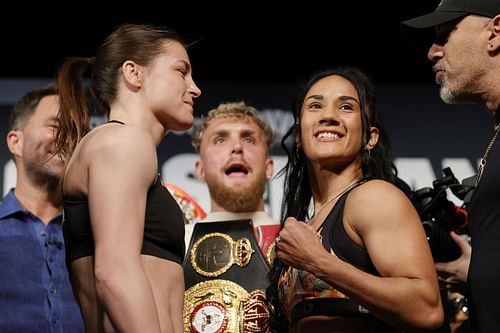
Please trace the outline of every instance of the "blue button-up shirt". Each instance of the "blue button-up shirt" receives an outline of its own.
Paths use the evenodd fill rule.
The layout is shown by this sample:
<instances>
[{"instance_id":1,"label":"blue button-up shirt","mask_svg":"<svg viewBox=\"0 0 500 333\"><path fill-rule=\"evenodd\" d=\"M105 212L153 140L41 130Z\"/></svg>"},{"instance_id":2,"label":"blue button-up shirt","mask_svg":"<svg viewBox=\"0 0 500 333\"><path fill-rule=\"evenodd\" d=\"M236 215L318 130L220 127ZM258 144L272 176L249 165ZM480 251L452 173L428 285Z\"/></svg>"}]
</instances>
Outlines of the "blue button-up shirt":
<instances>
[{"instance_id":1,"label":"blue button-up shirt","mask_svg":"<svg viewBox=\"0 0 500 333\"><path fill-rule=\"evenodd\" d=\"M39 218L22 208L11 190L4 198L0 206L0 332L24 333L35 332L65 333L72 332L84 332L84 327L80 311L76 303L72 292L65 261L65 251L62 233L62 215L57 216L46 226Z\"/></svg>"}]
</instances>

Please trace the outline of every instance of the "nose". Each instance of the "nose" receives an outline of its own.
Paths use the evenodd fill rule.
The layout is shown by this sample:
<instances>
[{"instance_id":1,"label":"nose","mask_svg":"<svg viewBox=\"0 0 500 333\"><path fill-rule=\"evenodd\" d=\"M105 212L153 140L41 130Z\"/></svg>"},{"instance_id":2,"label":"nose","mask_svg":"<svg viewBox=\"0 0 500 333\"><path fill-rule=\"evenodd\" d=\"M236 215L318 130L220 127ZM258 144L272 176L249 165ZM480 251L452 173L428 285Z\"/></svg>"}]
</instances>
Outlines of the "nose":
<instances>
[{"instance_id":1,"label":"nose","mask_svg":"<svg viewBox=\"0 0 500 333\"><path fill-rule=\"evenodd\" d=\"M429 48L427 56L429 60L433 62L437 62L439 59L443 58L444 54L444 48L443 46L436 43L433 43L431 47Z\"/></svg>"},{"instance_id":2,"label":"nose","mask_svg":"<svg viewBox=\"0 0 500 333\"><path fill-rule=\"evenodd\" d=\"M339 123L338 110L334 107L330 108L325 108L321 114L320 121L319 119L320 124L337 124Z\"/></svg>"},{"instance_id":3,"label":"nose","mask_svg":"<svg viewBox=\"0 0 500 333\"><path fill-rule=\"evenodd\" d=\"M232 147L231 154L242 154L242 152L243 152L241 143L238 141L234 143Z\"/></svg>"},{"instance_id":4,"label":"nose","mask_svg":"<svg viewBox=\"0 0 500 333\"><path fill-rule=\"evenodd\" d=\"M194 81L195 80L191 80L191 84L189 86L188 90L191 95L195 98L199 97L201 95L201 91L199 87L198 87Z\"/></svg>"}]
</instances>

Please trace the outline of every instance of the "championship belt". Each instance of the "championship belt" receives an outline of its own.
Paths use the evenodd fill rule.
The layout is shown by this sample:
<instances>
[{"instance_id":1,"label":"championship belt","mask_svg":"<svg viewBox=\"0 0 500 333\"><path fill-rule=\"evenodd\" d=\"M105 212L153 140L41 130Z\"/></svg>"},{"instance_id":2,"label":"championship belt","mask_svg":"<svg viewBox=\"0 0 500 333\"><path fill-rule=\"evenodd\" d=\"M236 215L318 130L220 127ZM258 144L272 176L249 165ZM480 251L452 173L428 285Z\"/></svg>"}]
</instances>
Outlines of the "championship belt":
<instances>
[{"instance_id":1,"label":"championship belt","mask_svg":"<svg viewBox=\"0 0 500 333\"><path fill-rule=\"evenodd\" d=\"M193 245L190 251L190 263L194 270L199 274L206 277L216 277L227 271L234 263L240 267L246 267L249 263L254 250L249 239L244 236L236 241L224 233L214 232L205 235L197 240Z\"/></svg>"},{"instance_id":2,"label":"championship belt","mask_svg":"<svg viewBox=\"0 0 500 333\"><path fill-rule=\"evenodd\" d=\"M183 264L186 289L184 307L184 332L189 333L219 333L268 332L269 311L265 297L265 290L268 285L268 276L269 266L256 241L251 220L236 220L220 222L200 222L195 224L187 255Z\"/></svg>"},{"instance_id":3,"label":"championship belt","mask_svg":"<svg viewBox=\"0 0 500 333\"><path fill-rule=\"evenodd\" d=\"M209 281L201 282L188 289L185 293L184 312L184 333L216 333L229 332L233 333L254 332L269 332L269 327L268 322L270 315L265 297L265 291L260 289L255 290L249 294L243 287L231 281L215 279Z\"/></svg>"}]
</instances>

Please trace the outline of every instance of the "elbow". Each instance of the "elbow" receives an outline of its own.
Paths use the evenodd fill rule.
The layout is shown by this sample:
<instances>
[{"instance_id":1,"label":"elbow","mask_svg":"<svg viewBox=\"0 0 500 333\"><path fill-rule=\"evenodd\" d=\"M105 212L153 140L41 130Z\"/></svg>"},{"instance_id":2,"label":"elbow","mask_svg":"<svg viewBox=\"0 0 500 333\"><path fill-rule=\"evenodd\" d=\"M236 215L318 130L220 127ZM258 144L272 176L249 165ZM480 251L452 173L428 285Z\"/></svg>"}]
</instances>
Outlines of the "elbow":
<instances>
[{"instance_id":1,"label":"elbow","mask_svg":"<svg viewBox=\"0 0 500 333\"><path fill-rule=\"evenodd\" d=\"M113 272L111 267L103 265L96 265L94 273L96 290L98 296L101 300L106 295L108 290L112 289Z\"/></svg>"},{"instance_id":2,"label":"elbow","mask_svg":"<svg viewBox=\"0 0 500 333\"><path fill-rule=\"evenodd\" d=\"M412 326L415 328L427 330L434 330L443 327L445 320L445 314L438 285L433 283L427 289L422 289L420 301L414 298L415 303L415 307L412 307Z\"/></svg>"},{"instance_id":3,"label":"elbow","mask_svg":"<svg viewBox=\"0 0 500 333\"><path fill-rule=\"evenodd\" d=\"M96 258L94 269L94 275L95 281L96 291L98 298L102 301L122 288L120 285L124 278L127 274L127 268L126 264L122 263L118 260L99 260L99 258Z\"/></svg>"},{"instance_id":4,"label":"elbow","mask_svg":"<svg viewBox=\"0 0 500 333\"><path fill-rule=\"evenodd\" d=\"M436 329L442 327L445 320L445 315L441 297L439 290L438 288L436 294L431 302L430 299L427 307L427 311L421 311L424 315L422 319L424 326L424 328L429 329Z\"/></svg>"},{"instance_id":5,"label":"elbow","mask_svg":"<svg viewBox=\"0 0 500 333\"><path fill-rule=\"evenodd\" d=\"M444 312L442 306L439 306L429 313L428 314L427 318L423 319L423 326L425 329L432 330L440 328L443 325L444 321Z\"/></svg>"},{"instance_id":6,"label":"elbow","mask_svg":"<svg viewBox=\"0 0 500 333\"><path fill-rule=\"evenodd\" d=\"M142 268L140 262L140 256L137 256L137 260L126 256L112 256L100 255L96 252L94 268L94 274L96 290L98 298L102 301L114 295L124 292L127 288L131 280L134 281L134 275Z\"/></svg>"},{"instance_id":7,"label":"elbow","mask_svg":"<svg viewBox=\"0 0 500 333\"><path fill-rule=\"evenodd\" d=\"M405 309L405 315L401 318L405 318L402 323L403 324L401 328L405 329L405 332L421 332L422 330L431 331L443 327L445 319L445 315L439 292L438 291L430 297L425 299L416 300L415 297L412 301L413 304Z\"/></svg>"},{"instance_id":8,"label":"elbow","mask_svg":"<svg viewBox=\"0 0 500 333\"><path fill-rule=\"evenodd\" d=\"M432 330L442 327L444 320L444 310L439 301L436 305L430 306L425 310L420 311L418 316L415 320L413 326L419 328L419 329Z\"/></svg>"}]
</instances>

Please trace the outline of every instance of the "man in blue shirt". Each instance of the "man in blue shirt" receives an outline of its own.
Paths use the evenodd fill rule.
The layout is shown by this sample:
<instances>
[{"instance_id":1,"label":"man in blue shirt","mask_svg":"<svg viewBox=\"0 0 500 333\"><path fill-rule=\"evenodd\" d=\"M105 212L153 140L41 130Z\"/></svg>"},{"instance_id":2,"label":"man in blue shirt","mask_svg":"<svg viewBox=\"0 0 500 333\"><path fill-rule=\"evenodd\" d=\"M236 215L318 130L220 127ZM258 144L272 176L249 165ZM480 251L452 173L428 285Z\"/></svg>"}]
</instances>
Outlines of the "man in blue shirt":
<instances>
[{"instance_id":1,"label":"man in blue shirt","mask_svg":"<svg viewBox=\"0 0 500 333\"><path fill-rule=\"evenodd\" d=\"M7 143L16 165L17 177L15 189L11 189L0 205L0 332L26 333L31 332L84 332L84 327L80 312L72 292L65 261L64 242L62 232L62 205L61 196L58 190L59 182L64 169L64 162L62 158L53 154L57 114L59 106L58 87L51 85L44 88L36 89L23 96L15 105L10 116Z\"/></svg>"}]
</instances>

